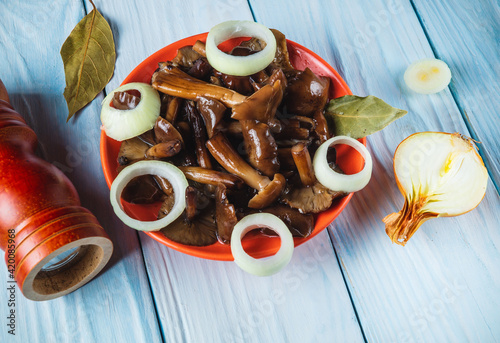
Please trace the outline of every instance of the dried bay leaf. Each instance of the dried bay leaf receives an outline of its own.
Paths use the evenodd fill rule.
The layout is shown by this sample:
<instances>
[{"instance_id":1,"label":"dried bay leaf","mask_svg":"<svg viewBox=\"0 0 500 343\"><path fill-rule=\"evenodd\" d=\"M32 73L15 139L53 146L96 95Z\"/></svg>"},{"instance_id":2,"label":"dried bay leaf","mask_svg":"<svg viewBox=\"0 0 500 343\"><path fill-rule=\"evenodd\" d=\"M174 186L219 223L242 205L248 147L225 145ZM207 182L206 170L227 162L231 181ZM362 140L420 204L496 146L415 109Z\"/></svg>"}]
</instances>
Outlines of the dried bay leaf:
<instances>
[{"instance_id":1,"label":"dried bay leaf","mask_svg":"<svg viewBox=\"0 0 500 343\"><path fill-rule=\"evenodd\" d=\"M116 55L114 42L112 32L108 23L91 2L95 8L77 24L62 46L60 53L64 64L66 83L64 94L68 107L68 120L79 110L90 102L102 91L113 75Z\"/></svg>"},{"instance_id":2,"label":"dried bay leaf","mask_svg":"<svg viewBox=\"0 0 500 343\"><path fill-rule=\"evenodd\" d=\"M357 139L365 137L382 129L395 120L405 115L407 111L392 107L380 99L374 96L361 97L352 95L347 95L336 99L332 99L326 107L325 116L327 120L329 128L336 135L345 135Z\"/></svg>"}]
</instances>

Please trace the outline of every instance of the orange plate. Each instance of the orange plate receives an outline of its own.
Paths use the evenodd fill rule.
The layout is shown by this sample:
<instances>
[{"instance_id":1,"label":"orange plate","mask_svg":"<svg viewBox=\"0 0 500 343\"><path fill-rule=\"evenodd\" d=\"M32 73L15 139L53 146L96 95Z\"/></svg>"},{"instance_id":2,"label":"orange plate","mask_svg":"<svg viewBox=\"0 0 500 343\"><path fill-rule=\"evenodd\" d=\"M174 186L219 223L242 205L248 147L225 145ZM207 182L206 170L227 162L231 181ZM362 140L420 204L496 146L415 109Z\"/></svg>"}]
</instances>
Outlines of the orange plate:
<instances>
[{"instance_id":1,"label":"orange plate","mask_svg":"<svg viewBox=\"0 0 500 343\"><path fill-rule=\"evenodd\" d=\"M346 83L335 70L320 57L308 49L292 41L287 41L290 59L295 68L302 70L309 67L315 74L330 77L333 87L330 87L330 99L346 95L352 94ZM159 62L170 60L174 58L178 49L187 45L192 45L198 40L205 41L207 32L180 40L165 47L148 57L131 72L125 79L122 84L133 82L142 82L149 83L153 73L157 68ZM230 246L219 243L204 247L189 246L177 243L168 239L159 232L146 232L150 237L171 248L187 254L203 258L217 260L233 260ZM120 143L106 136L102 130L100 144L101 161L107 183L109 187L117 174L117 159ZM257 235L247 235L243 241L243 246L248 253L257 258L270 256L276 253L280 246L280 241L278 237L265 237ZM318 215L313 233L306 238L294 238L295 247L311 239L328 226L339 214L345 207L352 197L352 193L347 196L335 202L330 209ZM337 148L337 163L348 173L354 173L359 171L363 168L364 160L359 154L343 146ZM134 205L127 203L123 203L125 210L135 219L152 221L156 219L159 207L155 206ZM362 138L361 142L366 145L366 139Z\"/></svg>"}]
</instances>

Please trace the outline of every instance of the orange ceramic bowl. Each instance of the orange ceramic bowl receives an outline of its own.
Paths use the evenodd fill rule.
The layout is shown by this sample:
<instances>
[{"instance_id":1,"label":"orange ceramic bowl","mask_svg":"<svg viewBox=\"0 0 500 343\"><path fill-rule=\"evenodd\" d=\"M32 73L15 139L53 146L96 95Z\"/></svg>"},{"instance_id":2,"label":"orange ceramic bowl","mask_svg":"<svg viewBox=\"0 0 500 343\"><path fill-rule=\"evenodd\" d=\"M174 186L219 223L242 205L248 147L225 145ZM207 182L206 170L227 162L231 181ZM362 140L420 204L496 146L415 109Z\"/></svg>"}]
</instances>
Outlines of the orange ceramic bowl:
<instances>
[{"instance_id":1,"label":"orange ceramic bowl","mask_svg":"<svg viewBox=\"0 0 500 343\"><path fill-rule=\"evenodd\" d=\"M316 74L331 78L330 99L346 95L352 94L346 83L335 70L320 57L308 49L292 41L287 41L290 59L296 69L302 70L308 67ZM197 40L206 41L207 32L180 40L165 47L148 57L131 72L125 79L122 84L133 82L142 82L149 83L153 73L157 68L159 62L170 60L174 58L178 49L187 45L193 45ZM190 255L213 260L233 260L230 246L217 242L212 245L203 247L191 246L180 244L168 239L160 232L147 232L148 235L157 241L171 248ZM117 174L117 157L121 143L110 138L102 130L100 144L100 152L103 171L109 187ZM280 246L280 238L248 234L243 240L243 247L249 254L257 258L270 256L276 253ZM334 202L331 208L317 215L314 231L307 238L294 238L295 247L311 239L328 226L340 213L346 206L352 197L352 193ZM337 146L337 163L347 173L357 173L363 168L364 160L357 152L344 146ZM155 220L159 209L159 205L136 205L123 202L123 206L127 213L136 219L150 221ZM361 139L362 144L366 144L366 139Z\"/></svg>"}]
</instances>

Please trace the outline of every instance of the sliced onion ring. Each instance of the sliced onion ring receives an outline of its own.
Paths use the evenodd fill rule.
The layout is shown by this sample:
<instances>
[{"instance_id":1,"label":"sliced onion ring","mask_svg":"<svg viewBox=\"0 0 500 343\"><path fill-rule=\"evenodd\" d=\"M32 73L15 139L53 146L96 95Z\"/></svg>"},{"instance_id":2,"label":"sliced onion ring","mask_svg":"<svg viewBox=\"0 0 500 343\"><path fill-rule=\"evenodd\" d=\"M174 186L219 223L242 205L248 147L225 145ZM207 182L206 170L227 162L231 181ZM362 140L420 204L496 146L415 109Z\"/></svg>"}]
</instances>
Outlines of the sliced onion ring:
<instances>
[{"instance_id":1,"label":"sliced onion ring","mask_svg":"<svg viewBox=\"0 0 500 343\"><path fill-rule=\"evenodd\" d=\"M158 92L150 84L135 82L123 85L108 94L103 101L101 112L101 121L107 136L118 141L121 141L135 137L153 128L157 118L160 114L161 101ZM115 92L122 92L128 90L136 90L140 92L141 96L140 102L135 108L128 110L120 110L110 106L112 100Z\"/></svg>"},{"instance_id":2,"label":"sliced onion ring","mask_svg":"<svg viewBox=\"0 0 500 343\"><path fill-rule=\"evenodd\" d=\"M264 69L273 61L276 51L276 40L273 34L268 28L261 24L250 21L226 21L213 27L208 34L206 42L206 55L209 62L215 69L225 74L239 76L246 76L254 74ZM219 49L218 45L229 39L239 37L254 37L266 42L266 46L263 50L247 56L235 56L227 54Z\"/></svg>"},{"instance_id":3,"label":"sliced onion ring","mask_svg":"<svg viewBox=\"0 0 500 343\"><path fill-rule=\"evenodd\" d=\"M113 182L110 191L110 200L115 213L121 221L130 227L140 231L157 231L167 226L181 215L186 206L185 193L188 186L188 182L183 172L173 165L169 163L161 161L139 161L123 169L118 175ZM120 201L122 192L128 183L134 178L143 175L156 175L165 178L169 181L173 188L175 199L173 207L167 216L159 220L153 221L142 221L132 218L124 212Z\"/></svg>"},{"instance_id":4,"label":"sliced onion ring","mask_svg":"<svg viewBox=\"0 0 500 343\"><path fill-rule=\"evenodd\" d=\"M372 159L370 154L366 147L358 141L348 136L336 136L324 142L317 150L314 156L313 162L313 166L316 177L322 185L334 191L353 192L360 190L366 186L371 178L372 168ZM327 155L329 147L335 144L345 144L350 146L356 150L361 154L365 161L363 169L359 173L348 175L338 173L331 169L327 160Z\"/></svg>"},{"instance_id":5,"label":"sliced onion ring","mask_svg":"<svg viewBox=\"0 0 500 343\"><path fill-rule=\"evenodd\" d=\"M281 219L274 215L266 213L255 213L247 216L240 220L234 227L231 237L231 250L235 263L242 269L249 273L259 276L268 276L276 273L288 264L292 257L294 246L293 236L288 228ZM281 246L277 253L271 257L260 259L256 259L247 254L242 247L242 238L250 231L257 228L264 228L264 227L272 230L278 234L281 240Z\"/></svg>"}]
</instances>

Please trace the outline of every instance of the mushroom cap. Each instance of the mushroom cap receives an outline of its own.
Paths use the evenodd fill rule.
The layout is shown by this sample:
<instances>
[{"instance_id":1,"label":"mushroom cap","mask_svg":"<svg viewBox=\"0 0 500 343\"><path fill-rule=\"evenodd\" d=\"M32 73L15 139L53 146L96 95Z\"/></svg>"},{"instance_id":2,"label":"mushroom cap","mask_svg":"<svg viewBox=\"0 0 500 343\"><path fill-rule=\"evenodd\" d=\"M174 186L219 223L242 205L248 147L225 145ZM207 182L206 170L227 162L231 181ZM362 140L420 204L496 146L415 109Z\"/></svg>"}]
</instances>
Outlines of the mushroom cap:
<instances>
[{"instance_id":1,"label":"mushroom cap","mask_svg":"<svg viewBox=\"0 0 500 343\"><path fill-rule=\"evenodd\" d=\"M214 135L215 129L220 122L223 118L226 111L227 107L219 101L215 99L206 97L199 97L196 104L198 110L204 121L208 136L209 139Z\"/></svg>"},{"instance_id":2,"label":"mushroom cap","mask_svg":"<svg viewBox=\"0 0 500 343\"><path fill-rule=\"evenodd\" d=\"M115 92L113 96L113 100L112 100L114 108L121 110L127 110L134 109L139 103L141 99L141 95L139 91L135 90L129 90L127 91Z\"/></svg>"},{"instance_id":3,"label":"mushroom cap","mask_svg":"<svg viewBox=\"0 0 500 343\"><path fill-rule=\"evenodd\" d=\"M286 94L284 101L288 111L297 115L312 116L318 110L322 110L325 106L328 100L330 79L323 77L316 76L308 67L303 71L299 72L293 77L287 80L289 81Z\"/></svg>"},{"instance_id":4,"label":"mushroom cap","mask_svg":"<svg viewBox=\"0 0 500 343\"><path fill-rule=\"evenodd\" d=\"M159 201L162 197L163 193L158 186L154 179L152 175L143 175L134 178L127 184L122 193L121 197L124 201L135 204L151 204Z\"/></svg>"},{"instance_id":5,"label":"mushroom cap","mask_svg":"<svg viewBox=\"0 0 500 343\"><path fill-rule=\"evenodd\" d=\"M179 49L178 48L177 54L172 61L175 65L179 65L183 67L190 68L192 67L195 62L196 61L203 56L201 55L192 49L192 46L185 46Z\"/></svg>"},{"instance_id":6,"label":"mushroom cap","mask_svg":"<svg viewBox=\"0 0 500 343\"><path fill-rule=\"evenodd\" d=\"M231 118L239 120L257 120L262 122L266 122L274 117L276 110L283 98L283 89L281 85L281 81L278 79L271 85L269 84L264 86L241 102L232 107L232 113Z\"/></svg>"},{"instance_id":7,"label":"mushroom cap","mask_svg":"<svg viewBox=\"0 0 500 343\"><path fill-rule=\"evenodd\" d=\"M249 208L260 209L264 208L268 206L276 200L281 194L286 184L286 180L282 174L276 173L273 180L262 189L249 201L248 206Z\"/></svg>"},{"instance_id":8,"label":"mushroom cap","mask_svg":"<svg viewBox=\"0 0 500 343\"><path fill-rule=\"evenodd\" d=\"M205 246L213 244L218 240L216 234L217 228L215 222L212 216L212 211L207 208L197 215L194 220L190 221L186 220L182 215L165 228L160 230L165 236L171 240L181 244L197 246ZM209 208L214 209L211 205Z\"/></svg>"},{"instance_id":9,"label":"mushroom cap","mask_svg":"<svg viewBox=\"0 0 500 343\"><path fill-rule=\"evenodd\" d=\"M287 75L294 72L295 70L291 63L290 63L288 50L285 35L278 30L272 28L271 30L275 37L277 46L276 53L275 57L272 63L273 65L277 66L283 70Z\"/></svg>"},{"instance_id":10,"label":"mushroom cap","mask_svg":"<svg viewBox=\"0 0 500 343\"><path fill-rule=\"evenodd\" d=\"M302 213L318 213L327 210L331 205L334 199L344 196L345 192L332 191L318 183L317 183L309 187L302 187L294 188L289 192L282 195L281 201L289 206L298 210Z\"/></svg>"},{"instance_id":11,"label":"mushroom cap","mask_svg":"<svg viewBox=\"0 0 500 343\"><path fill-rule=\"evenodd\" d=\"M314 229L315 220L313 214L305 214L301 213L297 210L285 205L276 205L276 206L265 208L260 212L269 213L275 215L281 219L287 226L291 232L295 237L306 237L310 235ZM269 230L264 230L264 233L268 235L276 235L275 231Z\"/></svg>"},{"instance_id":12,"label":"mushroom cap","mask_svg":"<svg viewBox=\"0 0 500 343\"><path fill-rule=\"evenodd\" d=\"M245 145L245 148L248 155L248 163L268 177L273 177L278 171L280 167L277 151L277 145L268 125L265 123L252 120L245 120L240 121Z\"/></svg>"},{"instance_id":13,"label":"mushroom cap","mask_svg":"<svg viewBox=\"0 0 500 343\"><path fill-rule=\"evenodd\" d=\"M122 166L127 165L134 162L145 159L146 157L146 153L149 148L148 144L147 144L137 137L135 137L130 139L122 141L118 155L118 164Z\"/></svg>"},{"instance_id":14,"label":"mushroom cap","mask_svg":"<svg viewBox=\"0 0 500 343\"><path fill-rule=\"evenodd\" d=\"M175 127L167 120L161 117L158 117L155 123L154 128L154 134L156 142L159 143L173 141L177 140L183 143L183 137Z\"/></svg>"}]
</instances>

